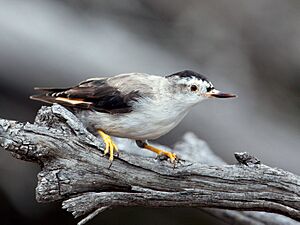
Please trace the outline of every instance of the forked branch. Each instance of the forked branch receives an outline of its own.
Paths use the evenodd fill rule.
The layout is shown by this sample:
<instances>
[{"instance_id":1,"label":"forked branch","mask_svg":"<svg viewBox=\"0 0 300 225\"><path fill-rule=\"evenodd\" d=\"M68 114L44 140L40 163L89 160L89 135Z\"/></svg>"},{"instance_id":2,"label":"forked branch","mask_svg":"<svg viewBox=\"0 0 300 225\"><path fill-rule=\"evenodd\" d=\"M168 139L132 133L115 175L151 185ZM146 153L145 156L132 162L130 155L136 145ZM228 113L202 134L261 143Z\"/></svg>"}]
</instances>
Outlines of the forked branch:
<instances>
[{"instance_id":1,"label":"forked branch","mask_svg":"<svg viewBox=\"0 0 300 225\"><path fill-rule=\"evenodd\" d=\"M234 218L239 221L248 221L243 224L265 224L264 220L272 221L276 224L276 218L284 219L284 217L273 216L269 218L256 213L242 213L225 209L272 212L284 215L294 219L300 222L300 179L297 175L261 164L239 165L226 165L219 159L198 139L192 135L185 136L185 141L175 147L175 151L180 148L180 154L184 160L174 168L169 162L132 154L122 151L119 157L114 160L113 165L109 168L109 162L106 157L102 157L103 144L101 140L87 131L82 124L71 112L59 105L54 105L50 107L42 107L37 116L34 124L5 120L0 118L0 144L4 149L12 152L14 156L20 159L39 163L42 169L38 176L38 185L36 189L36 197L39 202L63 201L63 208L71 212L76 217L92 213L89 217L90 219L99 212L109 207L143 206L148 207L194 207L201 208L220 217ZM202 157L201 163L195 162L198 157ZM287 219L292 225L296 222Z\"/></svg>"}]
</instances>

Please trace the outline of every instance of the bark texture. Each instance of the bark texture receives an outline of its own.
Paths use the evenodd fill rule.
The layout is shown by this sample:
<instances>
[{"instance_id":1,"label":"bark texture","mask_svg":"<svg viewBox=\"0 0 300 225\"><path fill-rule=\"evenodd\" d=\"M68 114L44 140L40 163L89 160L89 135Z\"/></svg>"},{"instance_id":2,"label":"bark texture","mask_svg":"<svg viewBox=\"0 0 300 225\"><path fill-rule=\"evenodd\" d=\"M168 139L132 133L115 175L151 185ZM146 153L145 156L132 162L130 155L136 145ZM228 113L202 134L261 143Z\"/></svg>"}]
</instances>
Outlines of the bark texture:
<instances>
[{"instance_id":1,"label":"bark texture","mask_svg":"<svg viewBox=\"0 0 300 225\"><path fill-rule=\"evenodd\" d=\"M142 206L147 207L198 207L230 223L251 224L282 224L282 220L287 224L298 224L295 220L300 221L300 177L289 172L259 164L259 160L244 153L236 154L243 164L227 165L212 153L204 142L191 134L186 135L183 141L175 146L174 151L179 153L184 160L174 168L169 162L125 152L122 148L134 148L130 145L120 143L121 151L120 156L115 159L111 167L107 158L102 156L103 148L103 142L85 129L81 122L69 111L60 105L55 105L51 107L42 107L39 112L33 124L0 119L0 146L4 149L12 152L13 156L23 160L39 163L42 169L38 176L38 184L36 190L36 199L40 202L62 201L63 208L71 212L76 217L90 214L80 224L84 223L105 209L112 207ZM247 212L232 211L260 211L278 213L294 219L294 220L278 215L271 215L267 213Z\"/></svg>"}]
</instances>

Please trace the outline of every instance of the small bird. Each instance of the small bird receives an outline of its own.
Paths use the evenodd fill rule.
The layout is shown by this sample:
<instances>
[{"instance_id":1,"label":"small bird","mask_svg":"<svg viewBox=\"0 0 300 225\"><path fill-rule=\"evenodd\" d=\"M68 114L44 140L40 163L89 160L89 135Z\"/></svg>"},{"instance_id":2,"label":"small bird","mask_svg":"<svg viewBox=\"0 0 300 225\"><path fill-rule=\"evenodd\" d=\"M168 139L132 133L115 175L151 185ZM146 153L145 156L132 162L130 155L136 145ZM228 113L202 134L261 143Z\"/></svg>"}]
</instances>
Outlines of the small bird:
<instances>
[{"instance_id":1,"label":"small bird","mask_svg":"<svg viewBox=\"0 0 300 225\"><path fill-rule=\"evenodd\" d=\"M169 75L163 76L151 75L143 73L129 73L117 75L112 77L94 78L89 79L82 82L76 86L65 88L34 88L42 92L29 98L49 103L57 103L67 107L73 111L86 127L97 131L103 139L105 146L104 155L109 154L109 159L112 163L115 154L119 150L110 135L118 137L133 139L139 147L147 149L159 155L166 156L174 164L178 159L177 154L156 148L148 144L146 140L151 140L156 139L172 130L186 115L192 107L203 100L211 98L228 98L235 97L235 95L221 92L214 88L213 84L204 76L189 69Z\"/></svg>"}]
</instances>

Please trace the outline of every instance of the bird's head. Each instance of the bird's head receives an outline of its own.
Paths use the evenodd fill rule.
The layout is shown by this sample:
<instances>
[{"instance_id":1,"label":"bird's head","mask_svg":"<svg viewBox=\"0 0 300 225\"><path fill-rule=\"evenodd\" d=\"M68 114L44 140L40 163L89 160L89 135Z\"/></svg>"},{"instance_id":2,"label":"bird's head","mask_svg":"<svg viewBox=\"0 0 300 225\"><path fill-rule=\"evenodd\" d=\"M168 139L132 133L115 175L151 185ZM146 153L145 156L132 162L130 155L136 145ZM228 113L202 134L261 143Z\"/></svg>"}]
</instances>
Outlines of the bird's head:
<instances>
[{"instance_id":1,"label":"bird's head","mask_svg":"<svg viewBox=\"0 0 300 225\"><path fill-rule=\"evenodd\" d=\"M214 88L213 84L209 81L208 81L206 77L196 72L189 70L185 70L180 72L179 72L166 76L169 81L174 92L174 97L181 98L185 102L189 104L195 104L203 100L211 98L229 98L236 97L236 95L222 92Z\"/></svg>"}]
</instances>

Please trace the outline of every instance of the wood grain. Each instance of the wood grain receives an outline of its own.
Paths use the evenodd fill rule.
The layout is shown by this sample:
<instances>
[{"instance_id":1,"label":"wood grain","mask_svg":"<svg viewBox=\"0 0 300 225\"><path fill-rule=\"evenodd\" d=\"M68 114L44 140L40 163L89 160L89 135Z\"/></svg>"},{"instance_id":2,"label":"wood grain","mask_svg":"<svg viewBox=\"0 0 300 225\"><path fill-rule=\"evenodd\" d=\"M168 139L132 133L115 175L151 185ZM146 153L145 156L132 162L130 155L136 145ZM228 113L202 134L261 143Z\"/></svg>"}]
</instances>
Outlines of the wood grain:
<instances>
[{"instance_id":1,"label":"wood grain","mask_svg":"<svg viewBox=\"0 0 300 225\"><path fill-rule=\"evenodd\" d=\"M40 202L63 201L63 208L73 213L75 217L86 215L105 208L138 206L151 207L193 207L202 208L209 213L221 218L226 218L228 222L245 220L249 222L242 224L274 224L286 217L269 216L253 213L242 213L231 210L272 212L287 216L295 220L284 220L295 225L300 219L300 181L299 176L286 171L261 164L238 165L226 165L208 149L203 142L190 134L185 137L185 141L178 144L175 148L186 160L177 165L175 169L169 162L147 157L131 154L121 150L120 156L116 158L110 168L108 159L102 156L103 148L103 142L86 130L79 120L70 111L59 105L54 105L50 107L41 107L33 124L0 119L0 146L9 151L16 157L22 160L32 161L41 165L41 171L38 175L38 184L36 190L36 199ZM203 160L198 159L202 156Z\"/></svg>"}]
</instances>

